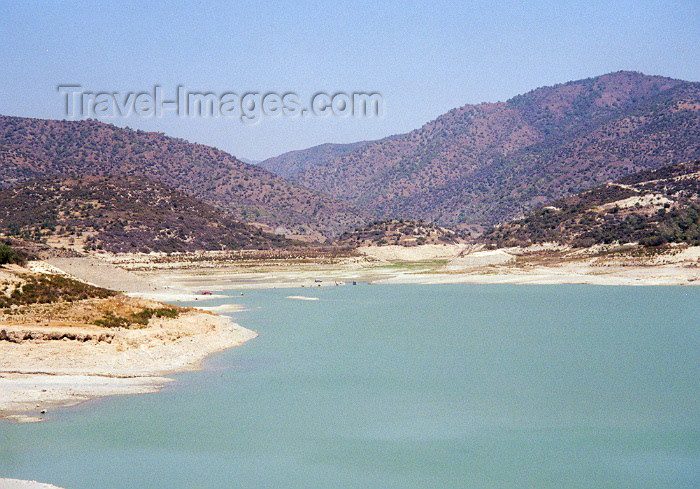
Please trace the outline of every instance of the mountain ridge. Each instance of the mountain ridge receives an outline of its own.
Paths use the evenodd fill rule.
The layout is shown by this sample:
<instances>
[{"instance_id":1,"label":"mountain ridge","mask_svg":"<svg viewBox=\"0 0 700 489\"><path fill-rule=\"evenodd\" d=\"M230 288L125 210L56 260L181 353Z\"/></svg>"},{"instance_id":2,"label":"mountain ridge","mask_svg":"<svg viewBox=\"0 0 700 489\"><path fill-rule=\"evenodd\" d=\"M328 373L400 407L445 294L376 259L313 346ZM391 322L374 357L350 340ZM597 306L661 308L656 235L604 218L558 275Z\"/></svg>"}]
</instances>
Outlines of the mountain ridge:
<instances>
[{"instance_id":1,"label":"mountain ridge","mask_svg":"<svg viewBox=\"0 0 700 489\"><path fill-rule=\"evenodd\" d=\"M301 150L290 151L274 157L266 159L258 163L258 165L286 179L292 178L298 173L317 165L322 164L329 159L346 154L359 148L371 142L372 141L360 141L360 142L340 144L336 143L325 143Z\"/></svg>"},{"instance_id":2,"label":"mountain ridge","mask_svg":"<svg viewBox=\"0 0 700 489\"><path fill-rule=\"evenodd\" d=\"M56 247L63 246L77 251L100 250L112 252L175 252L209 250L265 249L290 247L294 243L282 237L265 233L259 228L237 221L221 210L162 184L136 176L88 176L41 179L26 181L16 186L0 190L0 231L7 236L13 236L36 242L44 242Z\"/></svg>"},{"instance_id":3,"label":"mountain ridge","mask_svg":"<svg viewBox=\"0 0 700 489\"><path fill-rule=\"evenodd\" d=\"M212 205L218 206L235 218L247 222L257 222L302 233L320 230L329 234L338 233L348 227L363 224L370 216L349 205L287 181L258 166L249 165L218 149L158 133L122 128L92 120L78 121L62 121L0 116L0 157L3 163L3 172L0 176L0 188L6 188L25 181L56 176L103 175L141 176L149 180L160 182Z\"/></svg>"},{"instance_id":4,"label":"mountain ridge","mask_svg":"<svg viewBox=\"0 0 700 489\"><path fill-rule=\"evenodd\" d=\"M700 83L630 72L618 72L536 89L503 102L467 105L453 109L413 131L367 143L343 155L320 161L293 175L291 180L370 211L379 218L418 218L446 225L465 223L492 224L513 218L545 202L568 195L636 171L700 157Z\"/></svg>"},{"instance_id":5,"label":"mountain ridge","mask_svg":"<svg viewBox=\"0 0 700 489\"><path fill-rule=\"evenodd\" d=\"M682 243L700 246L700 161L696 160L643 171L627 175L613 182L552 202L529 213L523 218L500 224L486 231L479 241L496 246L525 246L551 242L585 248L593 245L619 243L638 243L655 246L671 243Z\"/></svg>"}]
</instances>

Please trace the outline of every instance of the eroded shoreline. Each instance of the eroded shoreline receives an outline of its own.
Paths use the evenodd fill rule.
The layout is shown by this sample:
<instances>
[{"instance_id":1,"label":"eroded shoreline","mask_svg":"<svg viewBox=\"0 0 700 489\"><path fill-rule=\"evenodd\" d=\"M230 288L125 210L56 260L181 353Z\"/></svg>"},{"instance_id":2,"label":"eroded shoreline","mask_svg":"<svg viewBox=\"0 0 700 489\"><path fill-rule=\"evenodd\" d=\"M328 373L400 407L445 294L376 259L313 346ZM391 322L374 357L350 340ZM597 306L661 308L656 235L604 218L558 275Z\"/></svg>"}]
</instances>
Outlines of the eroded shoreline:
<instances>
[{"instance_id":1,"label":"eroded shoreline","mask_svg":"<svg viewBox=\"0 0 700 489\"><path fill-rule=\"evenodd\" d=\"M242 344L258 335L254 332L242 327L229 318L202 311L193 310L181 314L178 318L154 318L148 328L136 330L122 329L114 332L114 336L110 341L42 340L27 340L19 342L0 341L0 390L3 394L0 403L0 418L23 422L42 421L49 410L59 407L69 407L94 398L106 396L156 392L171 380L166 375L199 368L200 362L210 354Z\"/></svg>"},{"instance_id":2,"label":"eroded shoreline","mask_svg":"<svg viewBox=\"0 0 700 489\"><path fill-rule=\"evenodd\" d=\"M333 262L292 262L281 260L225 260L215 254L198 256L196 260L180 257L111 256L106 258L154 282L168 284L173 292L169 298L167 289L160 289L161 298L177 300L176 291L188 291L191 298L205 290L275 288L308 288L351 284L357 282L380 284L564 284L678 286L700 285L700 247L678 247L655 253L635 247L602 247L580 250L551 246L489 250L471 248L465 245L426 245L418 247L389 246L360 248L358 257L337 259Z\"/></svg>"},{"instance_id":3,"label":"eroded shoreline","mask_svg":"<svg viewBox=\"0 0 700 489\"><path fill-rule=\"evenodd\" d=\"M14 479L4 478L0 478L0 489L62 489L57 486L45 483L34 481Z\"/></svg>"},{"instance_id":4,"label":"eroded shoreline","mask_svg":"<svg viewBox=\"0 0 700 489\"><path fill-rule=\"evenodd\" d=\"M216 253L172 257L128 255L65 259L50 265L44 262L33 263L34 268L53 267L96 285L117 287L131 295L174 303L199 299L204 310L192 310L176 319L158 318L153 326L142 330L120 332L117 341L29 341L18 344L0 340L0 391L7 393L0 402L0 416L23 421L41 420L40 411L51 407L71 405L95 397L156 391L171 380L164 375L195 368L208 354L242 344L257 335L215 312L235 312L234 304L206 308L207 300L223 297L218 291L260 288L307 288L367 282L378 284L584 284L607 285L700 285L700 247L684 247L653 255L640 255L636 249L599 249L579 251L552 247L498 250L471 249L463 245L429 245L411 248L390 246L361 249L357 256L330 261L258 260L229 260ZM308 295L293 293L294 298Z\"/></svg>"},{"instance_id":5,"label":"eroded shoreline","mask_svg":"<svg viewBox=\"0 0 700 489\"><path fill-rule=\"evenodd\" d=\"M111 257L112 262L103 266L93 258L68 260L61 264L74 276L98 285L115 285L130 295L174 303L199 299L204 308L190 311L175 319L159 318L148 330L122 331L109 342L97 341L87 333L87 340L42 340L19 343L0 341L0 418L23 422L41 421L45 418L41 411L72 406L97 397L156 392L173 380L165 375L197 368L202 360L212 353L245 343L257 335L214 312L236 312L238 305L206 306L207 300L226 297L220 291L259 288L304 288L343 285L362 282L381 284L436 284L459 283L488 284L574 284L619 285L700 285L700 248L685 248L666 255L640 257L628 254L564 254L559 250L544 250L540 254L525 250L468 250L464 247L434 247L418 249L365 249L364 256L331 263L294 263L276 262L238 263L218 260L168 263L137 256ZM11 489L59 489L52 486L35 482L0 479L0 487ZM287 296L297 300L313 300L306 292ZM127 274L112 275L116 263ZM110 284L100 283L101 277L109 277ZM120 277L128 278L131 283L119 282ZM130 280L139 276L138 283Z\"/></svg>"}]
</instances>

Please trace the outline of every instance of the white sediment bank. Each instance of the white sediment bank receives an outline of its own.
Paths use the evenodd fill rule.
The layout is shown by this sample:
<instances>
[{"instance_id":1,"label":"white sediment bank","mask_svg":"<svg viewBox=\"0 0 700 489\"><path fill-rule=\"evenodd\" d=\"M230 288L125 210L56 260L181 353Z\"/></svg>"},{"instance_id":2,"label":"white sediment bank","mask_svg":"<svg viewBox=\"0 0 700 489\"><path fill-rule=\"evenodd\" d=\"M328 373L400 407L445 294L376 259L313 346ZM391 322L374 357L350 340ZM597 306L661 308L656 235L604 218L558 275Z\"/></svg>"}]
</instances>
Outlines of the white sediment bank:
<instances>
[{"instance_id":1,"label":"white sediment bank","mask_svg":"<svg viewBox=\"0 0 700 489\"><path fill-rule=\"evenodd\" d=\"M211 263L202 268L199 261L186 268L171 267L149 269L149 262L138 262L139 272L114 273L115 266L92 258L56 261L51 264L78 277L100 285L126 290L131 294L155 298L162 294L172 300L199 298L206 309L208 300L227 295L208 295L212 290L315 286L349 284L357 281L392 284L435 284L458 283L493 284L562 284L581 283L601 285L700 285L700 247L677 247L665 253L651 254L600 249L576 250L544 245L523 249L487 250L456 245L411 247L370 247L357 250L364 256L334 263L289 264L277 261L259 262L254 271L235 262ZM122 340L109 343L55 342L18 344L0 341L0 394L0 409L5 416L31 413L28 418L40 419L37 413L45 404L65 405L101 395L142 392L152 392L169 380L162 375L194 367L210 353L240 344L254 337L255 333L210 313L239 311L238 306L226 304L208 307L209 313L201 311L195 316L173 320L172 328L139 330L123 334ZM288 295L291 300L319 300L308 295ZM136 275L139 279L130 287L121 281L131 281ZM79 376L89 376L91 380L78 382ZM99 359L91 364L85 363L87 358Z\"/></svg>"},{"instance_id":2,"label":"white sediment bank","mask_svg":"<svg viewBox=\"0 0 700 489\"><path fill-rule=\"evenodd\" d=\"M93 398L105 396L155 392L171 380L164 375L198 368L201 361L212 353L240 345L255 337L256 333L234 323L230 318L195 310L180 314L178 318L156 318L144 329L118 329L108 341L42 340L27 340L20 342L0 341L0 417L21 422L41 421L54 408L74 405Z\"/></svg>"},{"instance_id":3,"label":"white sediment bank","mask_svg":"<svg viewBox=\"0 0 700 489\"><path fill-rule=\"evenodd\" d=\"M32 481L13 479L0 478L0 489L62 489L56 486L49 484Z\"/></svg>"}]
</instances>

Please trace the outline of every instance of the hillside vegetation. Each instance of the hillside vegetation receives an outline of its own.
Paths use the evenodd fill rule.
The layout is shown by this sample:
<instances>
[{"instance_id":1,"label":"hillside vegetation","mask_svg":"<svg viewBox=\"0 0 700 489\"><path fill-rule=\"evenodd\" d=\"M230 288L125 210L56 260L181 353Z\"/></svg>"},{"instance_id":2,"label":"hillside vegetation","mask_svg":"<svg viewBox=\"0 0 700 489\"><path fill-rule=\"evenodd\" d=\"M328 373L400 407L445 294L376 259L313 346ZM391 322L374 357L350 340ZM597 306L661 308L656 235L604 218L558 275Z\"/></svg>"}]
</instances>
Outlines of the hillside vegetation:
<instances>
[{"instance_id":1,"label":"hillside vegetation","mask_svg":"<svg viewBox=\"0 0 700 489\"><path fill-rule=\"evenodd\" d=\"M295 165L306 168L290 177L294 181L367 210L380 218L411 218L451 225L460 223L493 224L510 219L547 202L593 187L634 172L700 158L700 84L631 72L620 72L538 89L503 102L468 105L454 109L412 132L365 144L343 155L318 155L315 148L287 155L284 162L268 162L267 168L280 173ZM317 159L312 165L307 162L308 157Z\"/></svg>"},{"instance_id":2,"label":"hillside vegetation","mask_svg":"<svg viewBox=\"0 0 700 489\"><path fill-rule=\"evenodd\" d=\"M226 210L235 218L247 222L258 222L299 232L321 231L331 234L365 223L369 216L351 206L289 182L257 166L249 165L218 149L155 133L125 129L92 120L78 121L59 121L0 116L0 155L3 171L0 175L0 188L6 188L35 179L61 176L78 177L89 175L140 177L163 184Z\"/></svg>"},{"instance_id":3,"label":"hillside vegetation","mask_svg":"<svg viewBox=\"0 0 700 489\"><path fill-rule=\"evenodd\" d=\"M132 176L119 177L109 176L88 176L81 178L67 178L27 181L20 185L0 191L0 233L28 240L88 250L98 249L113 252L148 252L152 251L171 252L205 250L267 249L290 246L291 242L280 236L263 233L260 229L233 219L221 210L159 183Z\"/></svg>"},{"instance_id":4,"label":"hillside vegetation","mask_svg":"<svg viewBox=\"0 0 700 489\"><path fill-rule=\"evenodd\" d=\"M377 245L375 246L389 245L412 246L427 244L450 244L462 241L466 235L456 231L425 222L401 219L378 221L365 227L343 233L336 241L337 245L355 247Z\"/></svg>"},{"instance_id":5,"label":"hillside vegetation","mask_svg":"<svg viewBox=\"0 0 700 489\"><path fill-rule=\"evenodd\" d=\"M267 159L259 163L260 166L286 179L292 179L295 175L315 166L321 165L334 158L342 156L360 148L369 143L364 141L355 143L343 144L336 144L328 143L302 150L288 152L272 158Z\"/></svg>"},{"instance_id":6,"label":"hillside vegetation","mask_svg":"<svg viewBox=\"0 0 700 489\"><path fill-rule=\"evenodd\" d=\"M655 246L667 243L685 243L700 246L700 160L668 166L657 170L640 172L621 178L616 181L549 204L530 213L524 218L496 226L485 233L481 239L487 243L498 246L525 246L535 243L554 242L586 248L595 244L632 243Z\"/></svg>"}]
</instances>

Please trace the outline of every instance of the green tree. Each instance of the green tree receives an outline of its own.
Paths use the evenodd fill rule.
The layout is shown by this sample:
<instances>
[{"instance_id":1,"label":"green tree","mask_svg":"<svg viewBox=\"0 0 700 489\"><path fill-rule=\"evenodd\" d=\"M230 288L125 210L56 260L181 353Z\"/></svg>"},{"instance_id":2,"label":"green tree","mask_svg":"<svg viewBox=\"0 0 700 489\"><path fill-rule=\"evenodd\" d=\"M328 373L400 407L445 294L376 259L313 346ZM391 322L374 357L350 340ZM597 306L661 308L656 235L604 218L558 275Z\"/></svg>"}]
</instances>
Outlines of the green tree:
<instances>
[{"instance_id":1,"label":"green tree","mask_svg":"<svg viewBox=\"0 0 700 489\"><path fill-rule=\"evenodd\" d=\"M0 244L0 266L6 264L15 262L17 256L15 251L10 247L3 243L4 244Z\"/></svg>"}]
</instances>

